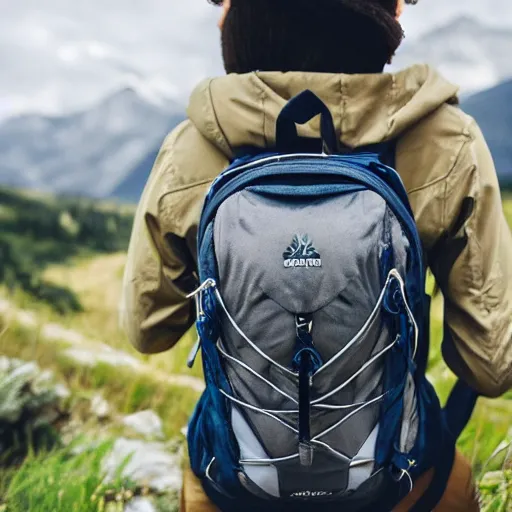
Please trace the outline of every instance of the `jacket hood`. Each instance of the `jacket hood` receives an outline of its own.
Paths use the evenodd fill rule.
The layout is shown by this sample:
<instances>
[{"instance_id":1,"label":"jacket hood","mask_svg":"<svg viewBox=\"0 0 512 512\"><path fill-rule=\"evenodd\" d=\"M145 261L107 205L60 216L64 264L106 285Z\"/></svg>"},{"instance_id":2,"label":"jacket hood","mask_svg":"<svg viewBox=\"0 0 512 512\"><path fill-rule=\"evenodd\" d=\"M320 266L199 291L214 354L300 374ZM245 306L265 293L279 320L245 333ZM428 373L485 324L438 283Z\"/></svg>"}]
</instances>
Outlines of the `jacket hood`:
<instances>
[{"instance_id":1,"label":"jacket hood","mask_svg":"<svg viewBox=\"0 0 512 512\"><path fill-rule=\"evenodd\" d=\"M308 88L321 98L331 111L336 128L342 142L351 147L373 144L392 139L446 103L457 103L458 88L447 81L428 65L417 65L397 73L357 75L293 72L257 72L241 75L233 74L203 81L192 93L187 115L202 135L228 156L233 155L233 149L241 146L272 147L275 142L275 125L279 113L290 99ZM319 119L315 119L299 129L299 135L306 137L319 137Z\"/></svg>"}]
</instances>

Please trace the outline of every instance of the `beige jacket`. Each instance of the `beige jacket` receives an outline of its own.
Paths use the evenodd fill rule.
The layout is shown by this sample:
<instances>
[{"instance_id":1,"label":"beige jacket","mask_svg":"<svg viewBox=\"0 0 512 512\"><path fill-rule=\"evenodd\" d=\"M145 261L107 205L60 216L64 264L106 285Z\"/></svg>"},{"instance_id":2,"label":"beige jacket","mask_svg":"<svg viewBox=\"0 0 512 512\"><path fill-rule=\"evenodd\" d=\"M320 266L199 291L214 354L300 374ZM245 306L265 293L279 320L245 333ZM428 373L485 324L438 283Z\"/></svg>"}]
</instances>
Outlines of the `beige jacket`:
<instances>
[{"instance_id":1,"label":"beige jacket","mask_svg":"<svg viewBox=\"0 0 512 512\"><path fill-rule=\"evenodd\" d=\"M444 346L444 354L448 364L456 373L485 395L498 396L512 387L512 237L504 218L495 168L487 146L477 124L456 106L457 89L427 66L416 66L396 74L364 75L341 75L298 73L257 73L227 76L205 81L193 92L188 111L189 119L174 130L165 140L141 200L136 216L124 281L122 320L134 346L144 353L157 353L171 348L194 322L193 304L184 297L195 285L197 227L204 196L211 182L227 165L235 147L246 146L270 147L274 143L276 118L287 101L304 89L311 89L329 106L342 141L351 146L371 144L398 137L397 169L406 186L429 263L446 298L447 337ZM318 136L318 121L314 120L301 131L306 136Z\"/></svg>"}]
</instances>

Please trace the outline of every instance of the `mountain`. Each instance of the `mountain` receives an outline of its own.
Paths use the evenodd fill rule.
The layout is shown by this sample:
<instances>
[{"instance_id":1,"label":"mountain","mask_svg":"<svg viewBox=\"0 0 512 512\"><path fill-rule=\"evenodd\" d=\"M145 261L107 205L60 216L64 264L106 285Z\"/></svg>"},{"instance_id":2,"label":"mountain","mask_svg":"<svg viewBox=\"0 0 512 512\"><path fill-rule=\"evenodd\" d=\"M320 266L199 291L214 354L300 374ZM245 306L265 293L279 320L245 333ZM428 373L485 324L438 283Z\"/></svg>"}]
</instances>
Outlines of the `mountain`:
<instances>
[{"instance_id":1,"label":"mountain","mask_svg":"<svg viewBox=\"0 0 512 512\"><path fill-rule=\"evenodd\" d=\"M48 117L30 115L9 119L0 125L0 183L16 187L31 188L65 194L75 194L96 197L108 197L142 165L146 165L149 154L153 154L168 132L184 118L181 109L174 105L165 110L142 99L133 89L124 89L110 96L89 110L61 117Z\"/></svg>"},{"instance_id":2,"label":"mountain","mask_svg":"<svg viewBox=\"0 0 512 512\"><path fill-rule=\"evenodd\" d=\"M464 111L475 118L482 130L491 150L502 185L512 186L512 79L488 90L476 94L466 100L462 104Z\"/></svg>"},{"instance_id":3,"label":"mountain","mask_svg":"<svg viewBox=\"0 0 512 512\"><path fill-rule=\"evenodd\" d=\"M454 19L447 24L431 31L416 40L405 39L393 62L392 69L402 68L420 62L428 63L434 66L447 78L462 87L463 92L474 92L491 87L507 79L512 77L512 28L506 26L502 28L483 24L471 17L460 17Z\"/></svg>"},{"instance_id":4,"label":"mountain","mask_svg":"<svg viewBox=\"0 0 512 512\"><path fill-rule=\"evenodd\" d=\"M160 146L157 146L151 151L132 169L127 173L123 181L112 191L111 196L117 198L134 203L138 202L138 201L146 183L159 151Z\"/></svg>"},{"instance_id":5,"label":"mountain","mask_svg":"<svg viewBox=\"0 0 512 512\"><path fill-rule=\"evenodd\" d=\"M133 202L138 201L163 139L169 131L185 118L183 108L174 104L158 106L144 99L132 89L123 89L108 97L88 110L60 117L29 115L8 119L0 125L0 184L62 194L87 196L100 198L111 197ZM512 118L512 80L464 99L462 107L479 122L491 148L503 184L512 185ZM487 35L487 31L470 19L461 19L451 25L452 29L445 28L437 31L437 37L431 34L425 38L425 54L435 55L438 51L444 62L457 61L463 66L464 58L455 42L465 34L482 30ZM444 55L437 46L442 40L449 42L453 36L454 47L447 43ZM512 52L512 44L510 48L498 47L495 53ZM504 31L488 37L500 38L507 40ZM512 59L506 64L499 64L502 69L512 68ZM497 64L501 57L495 54L494 59ZM468 67L474 65L466 58Z\"/></svg>"}]
</instances>

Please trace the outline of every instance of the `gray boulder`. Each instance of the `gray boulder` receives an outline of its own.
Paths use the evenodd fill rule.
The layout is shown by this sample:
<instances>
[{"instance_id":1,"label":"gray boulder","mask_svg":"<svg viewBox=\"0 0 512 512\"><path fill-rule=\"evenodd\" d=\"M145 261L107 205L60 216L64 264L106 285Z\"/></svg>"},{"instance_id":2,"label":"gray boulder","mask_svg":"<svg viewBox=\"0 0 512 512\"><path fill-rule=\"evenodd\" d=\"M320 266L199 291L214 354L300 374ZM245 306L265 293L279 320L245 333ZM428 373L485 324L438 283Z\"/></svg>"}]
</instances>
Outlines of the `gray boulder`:
<instances>
[{"instance_id":1,"label":"gray boulder","mask_svg":"<svg viewBox=\"0 0 512 512\"><path fill-rule=\"evenodd\" d=\"M153 491L160 493L180 490L182 479L179 456L170 454L163 443L149 442L119 438L115 442L111 452L104 460L103 465L107 481L112 481L118 474L119 469L128 458L128 462L123 469L122 475L139 485L146 487Z\"/></svg>"},{"instance_id":2,"label":"gray boulder","mask_svg":"<svg viewBox=\"0 0 512 512\"><path fill-rule=\"evenodd\" d=\"M149 438L158 439L162 440L164 437L163 426L161 418L152 410L145 410L125 417L122 421L123 424L139 434Z\"/></svg>"},{"instance_id":3,"label":"gray boulder","mask_svg":"<svg viewBox=\"0 0 512 512\"><path fill-rule=\"evenodd\" d=\"M127 504L124 509L124 512L158 512L151 500L147 498L141 497L136 497Z\"/></svg>"},{"instance_id":4,"label":"gray boulder","mask_svg":"<svg viewBox=\"0 0 512 512\"><path fill-rule=\"evenodd\" d=\"M91 400L90 407L91 411L98 419L102 420L108 418L111 414L111 408L109 404L100 394L95 394Z\"/></svg>"}]
</instances>

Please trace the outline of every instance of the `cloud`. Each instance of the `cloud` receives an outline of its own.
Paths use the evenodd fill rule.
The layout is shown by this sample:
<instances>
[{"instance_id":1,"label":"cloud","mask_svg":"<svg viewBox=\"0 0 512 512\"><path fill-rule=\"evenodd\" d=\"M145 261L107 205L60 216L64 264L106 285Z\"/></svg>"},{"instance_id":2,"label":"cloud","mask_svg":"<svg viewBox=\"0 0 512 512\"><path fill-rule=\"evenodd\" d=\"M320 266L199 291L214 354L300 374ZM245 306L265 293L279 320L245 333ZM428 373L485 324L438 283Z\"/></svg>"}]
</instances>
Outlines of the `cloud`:
<instances>
[{"instance_id":1,"label":"cloud","mask_svg":"<svg viewBox=\"0 0 512 512\"><path fill-rule=\"evenodd\" d=\"M32 110L50 113L59 113L86 107L111 91L130 84L149 98L170 97L184 104L194 84L204 77L222 72L218 30L216 26L218 11L204 0L91 0L85 2L75 2L67 0L19 0L3 3L0 26L0 117ZM454 16L464 13L480 16L487 21L497 23L504 19L512 20L512 3L508 0L494 0L492 8L480 0L420 0L419 4L406 10L404 24L408 37L412 38Z\"/></svg>"},{"instance_id":2,"label":"cloud","mask_svg":"<svg viewBox=\"0 0 512 512\"><path fill-rule=\"evenodd\" d=\"M221 72L221 64L215 9L204 0L133 0L129 2L118 0L90 0L86 2L70 2L66 0L45 0L44 5L39 0L20 0L10 3L0 18L0 94L0 117L32 109L52 114L86 107L111 91L129 85L139 89L147 96L167 96L184 103L193 84L205 76Z\"/></svg>"},{"instance_id":3,"label":"cloud","mask_svg":"<svg viewBox=\"0 0 512 512\"><path fill-rule=\"evenodd\" d=\"M509 0L494 0L490 2L482 0L419 0L418 5L406 7L402 21L406 32L407 37L414 39L429 31L434 27L444 24L451 19L465 15L473 17L484 23L500 26L507 24L512 27L512 2Z\"/></svg>"}]
</instances>

